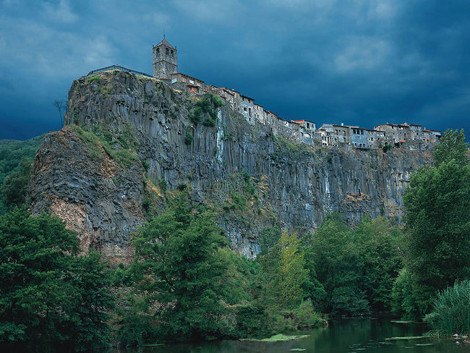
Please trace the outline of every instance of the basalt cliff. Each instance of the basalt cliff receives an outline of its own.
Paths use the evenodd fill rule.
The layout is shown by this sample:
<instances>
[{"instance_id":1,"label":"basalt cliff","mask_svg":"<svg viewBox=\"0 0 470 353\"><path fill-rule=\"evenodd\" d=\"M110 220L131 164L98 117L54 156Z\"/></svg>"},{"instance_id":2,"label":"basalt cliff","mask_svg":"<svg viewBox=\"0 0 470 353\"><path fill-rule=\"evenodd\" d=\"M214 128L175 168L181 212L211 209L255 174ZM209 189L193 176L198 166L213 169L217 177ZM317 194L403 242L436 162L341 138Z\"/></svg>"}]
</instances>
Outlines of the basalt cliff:
<instances>
[{"instance_id":1,"label":"basalt cliff","mask_svg":"<svg viewBox=\"0 0 470 353\"><path fill-rule=\"evenodd\" d=\"M224 229L232 247L250 258L259 252L258 236L267 229L276 227L302 233L314 231L330 213L338 211L353 223L366 215L373 218L382 215L400 221L404 213L402 197L411 175L418 167L432 162L431 152L413 151L395 148L385 152L381 149L361 150L309 145L291 138L290 131L259 123L250 124L220 99L210 95L193 95L173 89L167 84L158 80L116 70L77 79L70 89L65 128L46 136L36 156L30 186L33 213L52 212L66 222L68 227L76 231L84 250L93 245L111 260L126 261L132 258L131 235L148 217L163 210L167 202L179 192L188 192L193 200L216 211L218 224Z\"/></svg>"}]
</instances>

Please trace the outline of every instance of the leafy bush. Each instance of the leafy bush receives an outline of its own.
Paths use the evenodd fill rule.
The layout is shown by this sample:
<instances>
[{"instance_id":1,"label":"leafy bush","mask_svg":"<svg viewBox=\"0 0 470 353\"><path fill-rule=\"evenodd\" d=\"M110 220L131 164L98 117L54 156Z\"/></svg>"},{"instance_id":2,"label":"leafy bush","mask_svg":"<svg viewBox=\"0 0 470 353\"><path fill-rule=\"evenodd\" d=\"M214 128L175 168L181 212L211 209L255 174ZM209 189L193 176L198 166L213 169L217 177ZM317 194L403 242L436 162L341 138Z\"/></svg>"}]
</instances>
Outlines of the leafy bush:
<instances>
[{"instance_id":1,"label":"leafy bush","mask_svg":"<svg viewBox=\"0 0 470 353\"><path fill-rule=\"evenodd\" d=\"M167 191L168 185L167 181L164 179L160 179L158 182L158 186L162 192L163 192Z\"/></svg>"},{"instance_id":2,"label":"leafy bush","mask_svg":"<svg viewBox=\"0 0 470 353\"><path fill-rule=\"evenodd\" d=\"M386 152L390 150L391 148L392 150L392 145L390 143L386 143L383 147L382 149L384 153L385 152Z\"/></svg>"},{"instance_id":3,"label":"leafy bush","mask_svg":"<svg viewBox=\"0 0 470 353\"><path fill-rule=\"evenodd\" d=\"M470 280L465 280L461 282L457 282L451 287L439 292L436 299L434 300L432 312L426 316L424 320L440 335L444 335L449 336L455 333L466 334L470 333Z\"/></svg>"},{"instance_id":4,"label":"leafy bush","mask_svg":"<svg viewBox=\"0 0 470 353\"><path fill-rule=\"evenodd\" d=\"M185 138L184 141L186 145L191 145L194 139L190 129L187 129L185 134Z\"/></svg>"},{"instance_id":5,"label":"leafy bush","mask_svg":"<svg viewBox=\"0 0 470 353\"><path fill-rule=\"evenodd\" d=\"M203 122L203 124L204 126L213 127L216 125L216 121L214 119L210 118L206 118Z\"/></svg>"},{"instance_id":6,"label":"leafy bush","mask_svg":"<svg viewBox=\"0 0 470 353\"><path fill-rule=\"evenodd\" d=\"M238 336L243 338L250 337L260 337L271 334L273 331L268 330L265 324L266 318L266 314L265 310L262 306L258 305L258 306L249 304L249 305L238 306L236 315L237 319L237 324L236 329Z\"/></svg>"},{"instance_id":7,"label":"leafy bush","mask_svg":"<svg viewBox=\"0 0 470 353\"><path fill-rule=\"evenodd\" d=\"M307 328L320 327L326 325L326 321L321 317L319 313L315 311L312 302L309 300L304 300L293 312L293 317L298 329Z\"/></svg>"},{"instance_id":8,"label":"leafy bush","mask_svg":"<svg viewBox=\"0 0 470 353\"><path fill-rule=\"evenodd\" d=\"M411 320L419 318L421 310L418 309L417 289L414 283L410 272L405 268L400 271L399 275L396 279L393 287L392 296L392 310L394 314L399 315L406 320Z\"/></svg>"},{"instance_id":9,"label":"leafy bush","mask_svg":"<svg viewBox=\"0 0 470 353\"><path fill-rule=\"evenodd\" d=\"M148 161L146 160L141 160L143 168L144 168L145 172L148 172L150 165Z\"/></svg>"},{"instance_id":10,"label":"leafy bush","mask_svg":"<svg viewBox=\"0 0 470 353\"><path fill-rule=\"evenodd\" d=\"M98 76L91 76L93 77L89 77L88 82L89 83L100 83L100 77Z\"/></svg>"},{"instance_id":11,"label":"leafy bush","mask_svg":"<svg viewBox=\"0 0 470 353\"><path fill-rule=\"evenodd\" d=\"M187 184L185 183L182 183L178 184L177 188L179 191L183 191L187 188Z\"/></svg>"},{"instance_id":12,"label":"leafy bush","mask_svg":"<svg viewBox=\"0 0 470 353\"><path fill-rule=\"evenodd\" d=\"M212 127L216 125L217 118L217 114L216 109L222 106L223 104L222 100L218 97L210 93L206 93L203 98L196 102L195 107L191 114L188 116L193 124L196 125L200 122L204 115L205 117L202 125Z\"/></svg>"}]
</instances>

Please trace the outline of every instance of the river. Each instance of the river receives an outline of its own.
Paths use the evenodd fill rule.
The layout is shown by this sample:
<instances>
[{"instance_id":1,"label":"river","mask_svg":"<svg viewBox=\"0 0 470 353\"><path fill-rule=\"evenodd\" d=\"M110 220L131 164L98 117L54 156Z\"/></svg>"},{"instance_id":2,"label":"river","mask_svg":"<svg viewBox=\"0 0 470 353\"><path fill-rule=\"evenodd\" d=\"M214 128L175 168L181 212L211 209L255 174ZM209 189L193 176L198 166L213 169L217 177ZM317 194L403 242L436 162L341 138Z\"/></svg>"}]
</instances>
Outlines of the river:
<instances>
[{"instance_id":1,"label":"river","mask_svg":"<svg viewBox=\"0 0 470 353\"><path fill-rule=\"evenodd\" d=\"M427 353L439 352L444 353L470 353L470 344L458 344L452 339L444 339L440 340L432 339L398 340L390 341L385 338L408 336L421 336L426 329L422 324L403 324L393 323L388 319L353 319L346 320L330 321L330 327L300 332L310 336L297 341L279 342L224 341L200 344L179 344L154 347L146 347L138 349L115 350L111 353L242 353L288 353L293 352L316 353Z\"/></svg>"}]
</instances>

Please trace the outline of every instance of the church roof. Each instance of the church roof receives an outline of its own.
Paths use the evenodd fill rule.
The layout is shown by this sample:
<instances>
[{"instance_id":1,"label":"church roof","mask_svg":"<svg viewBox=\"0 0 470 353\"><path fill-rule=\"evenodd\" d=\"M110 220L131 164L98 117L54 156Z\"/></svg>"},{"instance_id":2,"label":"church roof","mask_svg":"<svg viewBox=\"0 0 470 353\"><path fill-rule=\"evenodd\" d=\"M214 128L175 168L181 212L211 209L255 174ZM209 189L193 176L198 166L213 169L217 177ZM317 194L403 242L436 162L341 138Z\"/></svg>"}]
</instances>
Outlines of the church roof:
<instances>
[{"instance_id":1,"label":"church roof","mask_svg":"<svg viewBox=\"0 0 470 353\"><path fill-rule=\"evenodd\" d=\"M174 49L174 48L165 38L160 42L159 42L156 46L164 45L169 46L169 47Z\"/></svg>"}]
</instances>

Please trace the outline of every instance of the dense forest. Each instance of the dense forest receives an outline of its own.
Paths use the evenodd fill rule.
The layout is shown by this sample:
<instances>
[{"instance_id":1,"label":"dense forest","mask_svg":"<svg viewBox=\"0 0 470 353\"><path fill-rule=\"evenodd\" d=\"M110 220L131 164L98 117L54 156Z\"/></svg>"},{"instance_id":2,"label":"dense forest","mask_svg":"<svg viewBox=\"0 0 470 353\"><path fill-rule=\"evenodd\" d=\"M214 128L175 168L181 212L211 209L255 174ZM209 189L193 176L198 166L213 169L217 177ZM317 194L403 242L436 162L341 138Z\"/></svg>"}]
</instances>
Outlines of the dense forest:
<instances>
[{"instance_id":1,"label":"dense forest","mask_svg":"<svg viewBox=\"0 0 470 353\"><path fill-rule=\"evenodd\" d=\"M0 200L0 215L5 213L10 205L20 205L26 202L27 189L27 185L31 171L31 164L42 140L43 136L39 136L26 141L6 140L0 140L0 185L2 185Z\"/></svg>"},{"instance_id":2,"label":"dense forest","mask_svg":"<svg viewBox=\"0 0 470 353\"><path fill-rule=\"evenodd\" d=\"M353 226L346 223L340 214L331 214L315 233L301 237L274 227L265 229L259 237L261 252L255 260L249 260L231 251L213 209L192 201L186 188L182 188L167 199L164 211L148 220L132 237L136 255L130 265L109 266L96 251L79 255L77 238L58 218L44 214L33 218L27 211L27 189L28 175L39 138L20 144L0 145L0 166L4 215L0 216L0 342L37 348L46 345L69 346L74 349L86 349L118 342L126 346L167 341L210 340L226 338L266 337L273 334L326 325L330 316L364 316L373 313L391 313L404 318L427 321L434 331L444 334L470 331L470 315L468 304L470 293L470 167L463 130L445 132L435 152L434 165L421 168L413 175L404 196L407 223L403 226L385 218L365 219Z\"/></svg>"}]
</instances>

